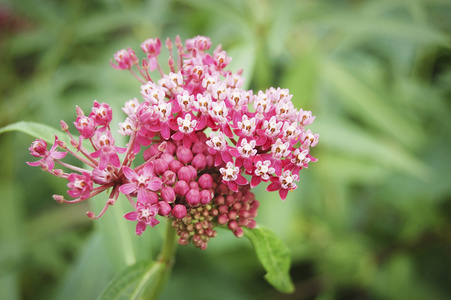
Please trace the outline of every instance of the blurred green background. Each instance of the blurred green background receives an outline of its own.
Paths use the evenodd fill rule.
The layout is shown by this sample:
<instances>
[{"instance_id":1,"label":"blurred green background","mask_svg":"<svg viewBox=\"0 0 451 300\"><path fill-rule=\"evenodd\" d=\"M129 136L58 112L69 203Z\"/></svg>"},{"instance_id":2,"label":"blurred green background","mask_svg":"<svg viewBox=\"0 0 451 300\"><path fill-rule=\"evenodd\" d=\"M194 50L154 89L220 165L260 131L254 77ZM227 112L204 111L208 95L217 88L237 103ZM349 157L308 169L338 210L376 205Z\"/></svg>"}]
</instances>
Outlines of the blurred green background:
<instances>
[{"instance_id":1,"label":"blurred green background","mask_svg":"<svg viewBox=\"0 0 451 300\"><path fill-rule=\"evenodd\" d=\"M210 36L214 47L219 44L233 57L230 69L245 68L246 86L256 91L274 86L290 89L295 107L312 111L317 117L310 129L320 135L320 142L311 153L320 160L301 172L299 188L290 194L284 203L260 187L255 191L261 203L257 222L275 231L292 251L291 272L297 291L289 295L280 294L263 280L264 273L247 239L237 239L228 231L222 230L205 251L187 247L178 247L176 265L162 299L451 299L451 103L451 4L448 0L312 1L205 0L155 1L0 0L0 127L19 121L36 121L58 128L62 118L70 125L75 119L75 104L89 112L94 99L109 103L117 109L115 116L118 122L124 117L119 109L125 101L139 96L139 84L128 73L114 70L109 64L115 51L130 46L139 54L139 44L147 38L181 36L182 40L198 35ZM102 207L103 197L91 204L59 205L52 200L53 193L65 194L66 183L25 164L31 157L27 149L34 138L24 134L11 132L0 135L0 299L95 299L120 267L157 253L162 228L149 230L141 237L133 236L133 226L114 228L114 216L121 216L120 207L107 212L104 220L92 221L84 216L89 206ZM131 257L115 250L127 246L123 238L142 249Z\"/></svg>"}]
</instances>

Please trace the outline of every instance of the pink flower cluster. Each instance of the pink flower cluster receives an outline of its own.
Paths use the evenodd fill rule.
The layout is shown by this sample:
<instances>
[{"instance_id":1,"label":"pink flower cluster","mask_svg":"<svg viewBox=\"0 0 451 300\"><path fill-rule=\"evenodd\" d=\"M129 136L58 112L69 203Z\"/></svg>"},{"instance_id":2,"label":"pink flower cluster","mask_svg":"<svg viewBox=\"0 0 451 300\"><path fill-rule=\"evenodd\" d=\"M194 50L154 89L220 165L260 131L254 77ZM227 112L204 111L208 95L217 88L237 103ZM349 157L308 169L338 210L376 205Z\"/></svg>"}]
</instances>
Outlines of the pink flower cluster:
<instances>
[{"instance_id":1,"label":"pink flower cluster","mask_svg":"<svg viewBox=\"0 0 451 300\"><path fill-rule=\"evenodd\" d=\"M254 228L259 203L250 189L263 182L268 182L267 191L277 191L284 201L288 192L297 188L300 170L316 159L310 155L310 148L317 144L319 136L304 128L316 119L310 111L298 110L294 107L288 89L272 88L257 93L242 89L241 71L235 74L224 69L232 59L218 46L211 55L208 51L212 43L208 37L197 36L182 44L179 38L175 39L176 55L174 59L172 41L168 38L166 45L170 53L168 65L169 73L165 74L157 59L161 51L160 39L148 39L140 45L147 57L140 61L132 49L120 50L114 56L113 68L130 71L141 83L141 100L135 98L126 102L122 110L128 116L119 126L118 133L129 138L125 148L117 147L110 126L113 111L108 104L95 101L90 114L86 116L81 108L77 107L77 118L74 123L80 138L73 137L62 120L62 129L70 136L72 149L56 137L54 146L49 151L44 140L36 140L30 147L31 154L41 160L29 164L68 180L68 193L75 200L67 200L61 195L53 196L58 202L73 203L83 201L104 191L111 189L105 208L97 215L88 211L88 217L99 218L123 193L133 207L133 211L123 216L128 220L137 222L136 234L140 235L147 227L158 224L157 215L171 218L183 245L191 243L204 250L210 238L216 236L215 226L227 226L238 237L243 235L242 227ZM69 153L84 163L85 169L61 161ZM54 168L56 162L73 173ZM160 73L160 79L156 81L150 76ZM57 147L65 152L56 151Z\"/></svg>"}]
</instances>

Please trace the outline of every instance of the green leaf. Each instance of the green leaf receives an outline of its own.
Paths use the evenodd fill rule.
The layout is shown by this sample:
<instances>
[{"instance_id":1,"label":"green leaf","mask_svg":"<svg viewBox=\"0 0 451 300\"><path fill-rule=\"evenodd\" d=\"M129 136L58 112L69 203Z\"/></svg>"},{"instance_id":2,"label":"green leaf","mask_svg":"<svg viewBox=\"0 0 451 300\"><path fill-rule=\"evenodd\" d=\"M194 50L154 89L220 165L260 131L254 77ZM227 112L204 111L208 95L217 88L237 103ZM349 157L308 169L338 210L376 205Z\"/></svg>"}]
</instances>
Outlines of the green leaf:
<instances>
[{"instance_id":1,"label":"green leaf","mask_svg":"<svg viewBox=\"0 0 451 300\"><path fill-rule=\"evenodd\" d=\"M155 282L164 266L160 263L141 261L133 265L126 268L115 277L109 284L98 299L101 300L118 300L122 299L127 300L139 299L148 288Z\"/></svg>"},{"instance_id":2,"label":"green leaf","mask_svg":"<svg viewBox=\"0 0 451 300\"><path fill-rule=\"evenodd\" d=\"M88 238L75 261L57 288L57 292L55 294L54 300L64 299L65 300L71 300L94 299L100 295L109 282L112 274L112 268L109 260L104 254L106 250L99 232L93 232L93 234ZM95 274L94 276L90 276L90 274Z\"/></svg>"},{"instance_id":3,"label":"green leaf","mask_svg":"<svg viewBox=\"0 0 451 300\"><path fill-rule=\"evenodd\" d=\"M280 238L274 233L268 229L261 227L257 227L252 229L243 228L246 236L252 243L256 252L257 256L267 273L264 277L268 282L281 292L288 293L294 292L294 287L289 274L289 271L291 260L289 249L285 246Z\"/></svg>"},{"instance_id":4,"label":"green leaf","mask_svg":"<svg viewBox=\"0 0 451 300\"><path fill-rule=\"evenodd\" d=\"M14 131L20 131L37 138L40 138L49 143L53 143L55 140L55 135L57 135L60 140L70 144L70 138L64 134L61 130L59 130L47 125L39 123L22 121L20 122L14 123L6 126L0 129L0 134L7 132Z\"/></svg>"}]
</instances>

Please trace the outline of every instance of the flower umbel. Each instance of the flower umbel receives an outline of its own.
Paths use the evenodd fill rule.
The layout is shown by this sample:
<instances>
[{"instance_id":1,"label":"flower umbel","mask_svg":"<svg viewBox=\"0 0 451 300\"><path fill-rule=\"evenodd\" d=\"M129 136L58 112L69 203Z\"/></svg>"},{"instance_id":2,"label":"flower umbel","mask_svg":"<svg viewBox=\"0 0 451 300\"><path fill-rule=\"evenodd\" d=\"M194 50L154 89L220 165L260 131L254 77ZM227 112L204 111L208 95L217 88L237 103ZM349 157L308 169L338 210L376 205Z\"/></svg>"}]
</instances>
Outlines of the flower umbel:
<instances>
[{"instance_id":1,"label":"flower umbel","mask_svg":"<svg viewBox=\"0 0 451 300\"><path fill-rule=\"evenodd\" d=\"M136 234L141 235L148 226L153 227L159 223L158 218L169 218L179 237L179 244L186 245L191 243L204 250L209 240L216 236L216 226L226 226L238 237L243 236L243 227L254 228L259 203L250 189L268 181L267 191L278 191L282 200L286 199L288 192L296 189L301 170L317 160L310 155L310 149L317 145L319 136L304 128L316 119L310 111L298 110L294 107L288 90L276 88L256 92L242 89L242 70L235 73L225 69L232 60L220 46L210 53L211 42L208 37L197 36L183 43L176 37L177 55L172 57L173 43L168 39L166 43L170 53L168 74L164 74L158 60L161 50L161 42L158 38L145 40L140 46L144 53L142 64L131 47L117 52L111 65L116 69L129 71L140 83L136 94L143 98L127 100L122 110L126 114L117 131L128 140L125 147L118 147L110 127L114 112L108 104L94 101L90 114L86 116L80 107L76 109L77 117L74 124L79 136L73 137L64 121L60 124L71 140L71 149L56 137L54 145L48 151L46 142L41 139L34 141L29 149L32 155L40 160L27 163L68 181L68 195L75 199L67 200L61 195L53 196L58 202L71 203L81 202L101 193L109 191L105 206L99 214L87 213L90 218L100 218L122 193L131 204L132 210L123 217L136 223ZM68 153L83 163L84 167L78 167L62 161ZM69 171L55 169L56 163Z\"/></svg>"}]
</instances>

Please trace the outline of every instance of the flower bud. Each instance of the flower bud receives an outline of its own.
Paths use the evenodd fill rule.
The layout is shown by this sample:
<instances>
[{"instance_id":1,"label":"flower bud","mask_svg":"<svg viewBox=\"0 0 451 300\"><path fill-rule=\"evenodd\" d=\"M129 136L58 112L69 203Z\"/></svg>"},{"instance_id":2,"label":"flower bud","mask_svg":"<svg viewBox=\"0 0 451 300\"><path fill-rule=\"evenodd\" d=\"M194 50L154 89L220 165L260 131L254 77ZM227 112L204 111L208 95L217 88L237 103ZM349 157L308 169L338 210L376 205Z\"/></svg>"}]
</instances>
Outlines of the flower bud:
<instances>
[{"instance_id":1,"label":"flower bud","mask_svg":"<svg viewBox=\"0 0 451 300\"><path fill-rule=\"evenodd\" d=\"M67 131L69 128L66 122L62 120L61 119L60 124L62 131Z\"/></svg>"},{"instance_id":2,"label":"flower bud","mask_svg":"<svg viewBox=\"0 0 451 300\"><path fill-rule=\"evenodd\" d=\"M53 195L54 200L59 203L63 203L64 199L65 198L61 195Z\"/></svg>"},{"instance_id":3,"label":"flower bud","mask_svg":"<svg viewBox=\"0 0 451 300\"><path fill-rule=\"evenodd\" d=\"M228 228L233 231L235 231L238 227L238 223L235 221L232 221L228 222Z\"/></svg>"},{"instance_id":4,"label":"flower bud","mask_svg":"<svg viewBox=\"0 0 451 300\"><path fill-rule=\"evenodd\" d=\"M169 153L166 152L164 153L159 157L162 159L167 163L169 164L169 163L175 159L173 155Z\"/></svg>"},{"instance_id":5,"label":"flower bud","mask_svg":"<svg viewBox=\"0 0 451 300\"><path fill-rule=\"evenodd\" d=\"M200 203L203 205L205 205L211 202L212 197L212 193L208 190L202 190L200 193Z\"/></svg>"},{"instance_id":6,"label":"flower bud","mask_svg":"<svg viewBox=\"0 0 451 300\"><path fill-rule=\"evenodd\" d=\"M225 202L225 198L223 196L219 196L215 198L215 203L218 205L223 205Z\"/></svg>"},{"instance_id":7,"label":"flower bud","mask_svg":"<svg viewBox=\"0 0 451 300\"><path fill-rule=\"evenodd\" d=\"M180 168L177 173L179 180L183 180L187 182L190 182L193 178L192 173L189 167L188 166L184 166Z\"/></svg>"},{"instance_id":8,"label":"flower bud","mask_svg":"<svg viewBox=\"0 0 451 300\"><path fill-rule=\"evenodd\" d=\"M169 167L167 162L161 158L157 158L159 159L154 160L154 172L158 175L162 175Z\"/></svg>"},{"instance_id":9,"label":"flower bud","mask_svg":"<svg viewBox=\"0 0 451 300\"><path fill-rule=\"evenodd\" d=\"M225 203L229 206L231 206L235 203L235 199L234 195L227 195L225 199Z\"/></svg>"},{"instance_id":10,"label":"flower bud","mask_svg":"<svg viewBox=\"0 0 451 300\"><path fill-rule=\"evenodd\" d=\"M221 215L226 214L228 213L229 209L230 208L226 205L220 205L218 208L218 210Z\"/></svg>"},{"instance_id":11,"label":"flower bud","mask_svg":"<svg viewBox=\"0 0 451 300\"><path fill-rule=\"evenodd\" d=\"M252 229L255 228L257 224L255 220L251 219L250 219L248 224L247 227L248 228Z\"/></svg>"},{"instance_id":12,"label":"flower bud","mask_svg":"<svg viewBox=\"0 0 451 300\"><path fill-rule=\"evenodd\" d=\"M202 189L208 189L212 188L213 184L213 178L210 174L206 173L202 175L201 175L198 181L199 184Z\"/></svg>"},{"instance_id":13,"label":"flower bud","mask_svg":"<svg viewBox=\"0 0 451 300\"><path fill-rule=\"evenodd\" d=\"M167 153L172 155L173 156L174 156L175 150L178 148L173 144L175 143L170 142L166 142L166 150L165 148L164 153Z\"/></svg>"},{"instance_id":14,"label":"flower bud","mask_svg":"<svg viewBox=\"0 0 451 300\"><path fill-rule=\"evenodd\" d=\"M179 170L183 165L183 163L178 160L174 160L169 163L169 169L174 172L177 173Z\"/></svg>"},{"instance_id":15,"label":"flower bud","mask_svg":"<svg viewBox=\"0 0 451 300\"><path fill-rule=\"evenodd\" d=\"M189 188L189 187L187 182L183 180L180 180L176 182L174 188L175 193L181 196L183 196L188 192Z\"/></svg>"},{"instance_id":16,"label":"flower bud","mask_svg":"<svg viewBox=\"0 0 451 300\"><path fill-rule=\"evenodd\" d=\"M159 201L158 204L160 208L159 209L159 215L166 216L170 213L172 209L170 205L167 202L163 201Z\"/></svg>"},{"instance_id":17,"label":"flower bud","mask_svg":"<svg viewBox=\"0 0 451 300\"><path fill-rule=\"evenodd\" d=\"M195 155L192 161L192 166L198 170L204 170L207 164L206 158L204 154L203 154L200 153Z\"/></svg>"},{"instance_id":18,"label":"flower bud","mask_svg":"<svg viewBox=\"0 0 451 300\"><path fill-rule=\"evenodd\" d=\"M227 215L223 214L219 215L217 220L220 225L224 225L227 224L228 220L228 219Z\"/></svg>"},{"instance_id":19,"label":"flower bud","mask_svg":"<svg viewBox=\"0 0 451 300\"><path fill-rule=\"evenodd\" d=\"M193 158L193 154L191 150L182 146L179 146L177 149L177 157L183 164L187 164L191 162Z\"/></svg>"},{"instance_id":20,"label":"flower bud","mask_svg":"<svg viewBox=\"0 0 451 300\"><path fill-rule=\"evenodd\" d=\"M195 181L191 181L189 184L190 189L192 189L199 190L199 186L197 182Z\"/></svg>"},{"instance_id":21,"label":"flower bud","mask_svg":"<svg viewBox=\"0 0 451 300\"><path fill-rule=\"evenodd\" d=\"M186 207L184 205L178 204L177 205L176 204L172 210L172 215L177 219L181 219L185 217L187 213Z\"/></svg>"},{"instance_id":22,"label":"flower bud","mask_svg":"<svg viewBox=\"0 0 451 300\"><path fill-rule=\"evenodd\" d=\"M172 186L175 183L176 179L176 175L173 171L169 170L167 170L163 173L162 178L162 180L164 184Z\"/></svg>"},{"instance_id":23,"label":"flower bud","mask_svg":"<svg viewBox=\"0 0 451 300\"><path fill-rule=\"evenodd\" d=\"M231 220L236 220L237 214L237 212L233 210L230 210L227 215L230 221Z\"/></svg>"},{"instance_id":24,"label":"flower bud","mask_svg":"<svg viewBox=\"0 0 451 300\"><path fill-rule=\"evenodd\" d=\"M201 142L197 141L192 146L192 152L195 154L199 154L203 153L207 150L207 146L206 146L205 142Z\"/></svg>"},{"instance_id":25,"label":"flower bud","mask_svg":"<svg viewBox=\"0 0 451 300\"><path fill-rule=\"evenodd\" d=\"M176 198L175 192L173 188L168 186L164 186L161 191L161 196L163 199L164 200L169 203L172 203Z\"/></svg>"},{"instance_id":26,"label":"flower bud","mask_svg":"<svg viewBox=\"0 0 451 300\"><path fill-rule=\"evenodd\" d=\"M187 203L191 205L192 206L197 206L200 202L200 193L199 191L194 189L190 189L186 194L185 196Z\"/></svg>"},{"instance_id":27,"label":"flower bud","mask_svg":"<svg viewBox=\"0 0 451 300\"><path fill-rule=\"evenodd\" d=\"M227 195L230 190L227 185L223 184L225 183L220 183L216 189L216 194L223 195Z\"/></svg>"},{"instance_id":28,"label":"flower bud","mask_svg":"<svg viewBox=\"0 0 451 300\"><path fill-rule=\"evenodd\" d=\"M233 232L236 237L239 238L243 236L244 236L244 232L242 228L241 227L237 227Z\"/></svg>"},{"instance_id":29,"label":"flower bud","mask_svg":"<svg viewBox=\"0 0 451 300\"><path fill-rule=\"evenodd\" d=\"M206 164L207 162L206 167L208 168L212 168L214 165L214 160L215 160L213 156L210 154L206 154Z\"/></svg>"}]
</instances>

